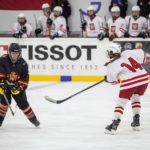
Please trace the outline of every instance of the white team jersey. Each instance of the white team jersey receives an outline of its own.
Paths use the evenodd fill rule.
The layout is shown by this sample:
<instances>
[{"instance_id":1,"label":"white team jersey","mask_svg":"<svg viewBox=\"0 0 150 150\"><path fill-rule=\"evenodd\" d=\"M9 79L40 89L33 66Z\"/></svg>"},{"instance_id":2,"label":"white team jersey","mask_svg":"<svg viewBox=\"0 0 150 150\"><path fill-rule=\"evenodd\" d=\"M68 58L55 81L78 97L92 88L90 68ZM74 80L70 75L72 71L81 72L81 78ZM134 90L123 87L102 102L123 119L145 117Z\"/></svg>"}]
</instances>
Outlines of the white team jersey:
<instances>
[{"instance_id":1,"label":"white team jersey","mask_svg":"<svg viewBox=\"0 0 150 150\"><path fill-rule=\"evenodd\" d=\"M45 36L49 36L49 32L50 32L48 27L47 29L47 16L43 15L41 15L38 19L38 27L36 28L40 28L42 31L42 35ZM52 13L50 16L50 20L51 18L53 21Z\"/></svg>"},{"instance_id":2,"label":"white team jersey","mask_svg":"<svg viewBox=\"0 0 150 150\"><path fill-rule=\"evenodd\" d=\"M139 18L135 20L132 16L127 16L125 19L126 23L126 27L128 30L129 35L132 37L137 37L138 36L140 32L145 32L147 29L147 22L146 18L145 18L141 16Z\"/></svg>"},{"instance_id":3,"label":"white team jersey","mask_svg":"<svg viewBox=\"0 0 150 150\"><path fill-rule=\"evenodd\" d=\"M96 16L92 19L91 20L89 16L86 20L87 22L86 31L87 37L98 37L98 34L103 33L104 33L104 36L106 31L106 26L105 22L103 18L98 16Z\"/></svg>"},{"instance_id":4,"label":"white team jersey","mask_svg":"<svg viewBox=\"0 0 150 150\"><path fill-rule=\"evenodd\" d=\"M58 16L60 17L54 18L53 23L51 29L51 33L52 37L55 33L59 33L57 34L62 37L67 37L67 33L66 26L67 28L66 24L66 21L64 17L62 16Z\"/></svg>"},{"instance_id":5,"label":"white team jersey","mask_svg":"<svg viewBox=\"0 0 150 150\"><path fill-rule=\"evenodd\" d=\"M107 78L108 82L113 82L118 81L118 77L119 78L121 79L120 88L121 90L126 89L127 89L141 85L148 83L149 76L145 69L140 65L145 62L145 56L144 51L140 49L135 49L137 50L127 50L123 52L122 51L121 57L108 65L107 70L108 71Z\"/></svg>"},{"instance_id":6,"label":"white team jersey","mask_svg":"<svg viewBox=\"0 0 150 150\"><path fill-rule=\"evenodd\" d=\"M126 29L125 20L123 18L119 17L114 21L111 17L107 22L107 24L109 32L109 36L113 35L114 34L115 34L119 37L123 37L126 31Z\"/></svg>"},{"instance_id":7,"label":"white team jersey","mask_svg":"<svg viewBox=\"0 0 150 150\"><path fill-rule=\"evenodd\" d=\"M18 22L16 24L15 22L13 29L13 33L19 33L23 27L26 27L27 31L27 33L22 34L22 38L31 37L33 36L33 29L32 25L27 22L26 21L25 25L21 26Z\"/></svg>"}]
</instances>

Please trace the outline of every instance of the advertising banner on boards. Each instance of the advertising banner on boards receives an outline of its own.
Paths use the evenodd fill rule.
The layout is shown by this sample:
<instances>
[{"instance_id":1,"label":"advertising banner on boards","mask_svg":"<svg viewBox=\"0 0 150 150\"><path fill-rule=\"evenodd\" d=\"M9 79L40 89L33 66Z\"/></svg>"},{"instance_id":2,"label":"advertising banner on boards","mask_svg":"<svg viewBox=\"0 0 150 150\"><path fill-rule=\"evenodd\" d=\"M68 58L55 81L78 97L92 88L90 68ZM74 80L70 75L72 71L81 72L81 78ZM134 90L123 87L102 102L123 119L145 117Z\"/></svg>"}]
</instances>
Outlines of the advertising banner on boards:
<instances>
[{"instance_id":1,"label":"advertising banner on boards","mask_svg":"<svg viewBox=\"0 0 150 150\"><path fill-rule=\"evenodd\" d=\"M104 41L99 41L98 39L94 39L86 38L88 39L73 38L67 39L63 38L52 40L48 38L31 38L23 39L5 38L1 38L0 41L0 49L1 49L0 53L6 53L9 45L12 42L17 42L21 45L22 49L22 54L24 58L25 58L29 65L29 70L31 75L41 75L62 76L102 76L106 74L106 69L104 66L105 62L108 61L106 55L105 50L106 52L106 46L107 46L109 42L106 38Z\"/></svg>"},{"instance_id":2,"label":"advertising banner on boards","mask_svg":"<svg viewBox=\"0 0 150 150\"><path fill-rule=\"evenodd\" d=\"M63 81L61 80L68 81L99 81L106 73L106 67L103 65L109 60L106 56L107 45L108 46L110 42L107 38L102 41L97 40L99 39L93 38L60 38L53 40L46 38L28 38L24 39L6 38L0 38L0 55L7 53L8 47L11 42L16 42L20 44L22 48L22 54L25 59L29 65L29 70L32 81ZM139 39L129 39L121 38L114 41L119 42L122 46L123 50L130 49L137 49L141 48L145 51L147 58L147 62L144 66L150 74L150 53L149 39L145 40Z\"/></svg>"}]
</instances>

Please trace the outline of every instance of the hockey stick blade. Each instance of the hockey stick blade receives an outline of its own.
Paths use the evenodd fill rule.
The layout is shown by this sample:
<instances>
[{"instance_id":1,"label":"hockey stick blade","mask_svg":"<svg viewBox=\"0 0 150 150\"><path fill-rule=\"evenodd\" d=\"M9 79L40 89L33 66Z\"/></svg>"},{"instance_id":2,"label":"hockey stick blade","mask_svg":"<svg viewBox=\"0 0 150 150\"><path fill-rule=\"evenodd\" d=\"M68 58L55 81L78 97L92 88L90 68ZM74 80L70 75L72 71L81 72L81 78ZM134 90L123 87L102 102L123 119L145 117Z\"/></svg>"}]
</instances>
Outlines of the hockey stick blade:
<instances>
[{"instance_id":1,"label":"hockey stick blade","mask_svg":"<svg viewBox=\"0 0 150 150\"><path fill-rule=\"evenodd\" d=\"M50 102L57 104L59 104L65 101L66 100L62 100L58 101L60 100L55 100L51 98L48 96L44 96L45 99Z\"/></svg>"},{"instance_id":2,"label":"hockey stick blade","mask_svg":"<svg viewBox=\"0 0 150 150\"><path fill-rule=\"evenodd\" d=\"M58 104L62 103L70 99L75 96L80 94L85 91L105 81L104 80L104 79L86 88L81 90L82 91L77 91L79 92L75 93L68 97L60 100L55 100L51 98L48 96L44 96L45 99L50 102Z\"/></svg>"}]
</instances>

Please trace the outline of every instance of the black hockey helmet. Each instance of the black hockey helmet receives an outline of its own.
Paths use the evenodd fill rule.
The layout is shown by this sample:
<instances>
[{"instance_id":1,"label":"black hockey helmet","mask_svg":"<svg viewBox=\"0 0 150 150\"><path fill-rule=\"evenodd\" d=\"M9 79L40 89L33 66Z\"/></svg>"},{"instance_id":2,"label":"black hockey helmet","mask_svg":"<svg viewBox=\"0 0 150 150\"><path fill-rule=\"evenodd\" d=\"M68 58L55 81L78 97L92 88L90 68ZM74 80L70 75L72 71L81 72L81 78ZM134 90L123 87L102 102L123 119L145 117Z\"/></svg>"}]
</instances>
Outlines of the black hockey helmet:
<instances>
[{"instance_id":1,"label":"black hockey helmet","mask_svg":"<svg viewBox=\"0 0 150 150\"><path fill-rule=\"evenodd\" d=\"M11 43L9 47L9 49L8 53L10 58L13 63L17 62L21 57L21 48L19 44L17 43ZM13 52L16 52L15 57L13 53Z\"/></svg>"},{"instance_id":2,"label":"black hockey helmet","mask_svg":"<svg viewBox=\"0 0 150 150\"><path fill-rule=\"evenodd\" d=\"M14 52L21 52L21 48L19 44L17 43L11 43L9 47L9 51Z\"/></svg>"}]
</instances>

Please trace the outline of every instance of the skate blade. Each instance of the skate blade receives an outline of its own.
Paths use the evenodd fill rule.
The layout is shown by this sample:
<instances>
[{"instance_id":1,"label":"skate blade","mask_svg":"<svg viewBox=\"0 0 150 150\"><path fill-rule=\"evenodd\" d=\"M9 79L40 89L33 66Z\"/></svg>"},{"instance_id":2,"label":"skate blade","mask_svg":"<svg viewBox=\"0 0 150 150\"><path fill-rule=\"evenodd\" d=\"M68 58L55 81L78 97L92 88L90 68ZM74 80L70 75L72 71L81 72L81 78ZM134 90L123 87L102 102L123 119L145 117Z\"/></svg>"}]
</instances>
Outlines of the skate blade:
<instances>
[{"instance_id":1,"label":"skate blade","mask_svg":"<svg viewBox=\"0 0 150 150\"><path fill-rule=\"evenodd\" d=\"M140 127L139 126L137 127L132 127L133 131L140 131Z\"/></svg>"},{"instance_id":2,"label":"skate blade","mask_svg":"<svg viewBox=\"0 0 150 150\"><path fill-rule=\"evenodd\" d=\"M110 131L106 129L104 133L107 134L111 135L115 135L116 133L116 131L114 130Z\"/></svg>"}]
</instances>

